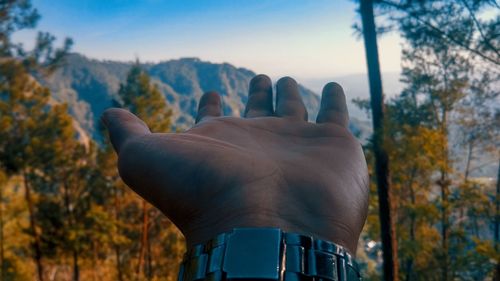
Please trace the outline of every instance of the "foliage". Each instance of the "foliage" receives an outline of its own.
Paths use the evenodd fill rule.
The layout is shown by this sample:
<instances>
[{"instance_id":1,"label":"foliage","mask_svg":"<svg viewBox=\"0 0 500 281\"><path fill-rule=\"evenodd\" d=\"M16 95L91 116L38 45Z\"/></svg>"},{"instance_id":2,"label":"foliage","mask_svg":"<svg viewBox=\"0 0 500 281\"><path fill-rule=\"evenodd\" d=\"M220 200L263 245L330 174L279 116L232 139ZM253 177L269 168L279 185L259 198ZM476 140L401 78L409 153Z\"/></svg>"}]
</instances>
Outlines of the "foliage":
<instances>
[{"instance_id":1,"label":"foliage","mask_svg":"<svg viewBox=\"0 0 500 281\"><path fill-rule=\"evenodd\" d=\"M500 136L498 101L498 90L500 55L500 43L498 33L500 18L497 14L492 17L485 15L499 8L496 1L480 0L398 1L381 0L375 1L381 33L398 30L404 39L403 52L402 81L407 85L401 95L386 103L387 125L385 140L386 148L389 152L391 176L398 219L397 235L399 240L400 276L406 280L481 280L492 278L494 269L498 266L498 241L492 239L499 236L490 230L498 229L498 196L493 190L492 185L474 177L474 170L480 168L481 163L474 163L475 156L488 153L494 161L498 162L500 158L498 143ZM366 237L370 240L378 240L369 216ZM369 110L369 101L358 100L354 102L361 108Z\"/></svg>"},{"instance_id":2,"label":"foliage","mask_svg":"<svg viewBox=\"0 0 500 281\"><path fill-rule=\"evenodd\" d=\"M34 28L40 16L27 0L9 0L0 3L0 280L32 280L35 275L38 279L67 280L175 280L180 260L185 249L182 236L173 224L157 210L146 204L121 181L116 168L116 156L107 140L99 146L91 140L87 141L76 128L74 119L68 114L68 106L54 101L49 90L36 82L61 64L70 44L69 39L61 49L53 49L54 37L46 33L39 33L33 51L11 41L13 34L20 30ZM387 124L384 137L390 160L391 178L394 190L401 275L405 280L481 280L492 278L494 268L500 259L498 245L492 233L498 217L498 196L489 183L475 177L473 171L481 166L474 162L475 156L488 153L498 160L500 117L497 104L498 71L490 66L498 64L498 18L486 20L479 16L484 9L496 5L491 1L378 1L380 10L398 29L407 41L404 47L402 77L406 87L400 95L386 103ZM170 131L172 114L163 94L137 62L132 66L118 92L119 104L140 116L154 132ZM377 243L380 235L375 186L372 182L368 218L363 239L376 244L362 254L369 280L379 280L380 260ZM369 102L359 100L358 104L368 110ZM187 87L189 91L203 88L197 84ZM184 108L193 109L192 102L186 100ZM210 87L211 76L205 76L203 81ZM372 163L373 155L367 150L368 163ZM451 143L460 143L460 148L453 147Z\"/></svg>"},{"instance_id":3,"label":"foliage","mask_svg":"<svg viewBox=\"0 0 500 281\"><path fill-rule=\"evenodd\" d=\"M498 256L493 246L491 227L494 223L495 196L491 185L470 179L472 168L469 161L474 153L492 153L498 155L499 124L496 119L498 110L493 106L499 94L495 89L498 77L494 72L485 71L485 65L479 59L491 62L494 52L482 52L478 59L476 52L482 49L488 39L474 38L460 44L450 44L450 36L465 36L477 27L469 25L461 12L465 1L410 1L397 7L390 6L387 1L381 1L381 8L397 9L388 14L393 20L398 19L398 26L406 41L403 52L402 80L407 86L400 95L386 103L387 119L385 142L390 158L391 181L393 185L398 224L397 234L399 242L400 276L406 280L483 280L492 276ZM369 224L366 234L370 239L379 240ZM443 33L434 32L427 21L441 28ZM451 143L461 143L467 150L452 147ZM367 101L357 101L358 106L366 108ZM479 6L488 4L478 2L474 12L479 11ZM445 11L429 8L438 5ZM463 51L470 47L472 56ZM468 162L463 170L462 162ZM455 20L453 25L446 21ZM406 19L401 16L410 14Z\"/></svg>"},{"instance_id":4,"label":"foliage","mask_svg":"<svg viewBox=\"0 0 500 281\"><path fill-rule=\"evenodd\" d=\"M145 201L137 199L129 202L128 208L133 212L121 218L123 223L129 222L131 217L138 218L135 223L141 228L123 228L125 235L129 237L133 235L136 239L130 239L130 243L114 246L130 253L122 257L135 265L131 267L123 267L122 271L130 270L128 274L138 279L150 279L165 276L174 280L177 267L180 263L181 255L184 251L183 238L173 224L158 210L153 208ZM167 132L170 128L171 111L167 106L166 100L155 85L151 83L150 78L141 67L138 61L130 69L125 83L120 85L118 96L122 99L122 104L146 123L152 132ZM132 195L129 189L116 196L116 200L124 199ZM104 147L110 147L109 141ZM116 217L120 221L120 214ZM138 197L133 193L134 198Z\"/></svg>"},{"instance_id":5,"label":"foliage","mask_svg":"<svg viewBox=\"0 0 500 281\"><path fill-rule=\"evenodd\" d=\"M68 113L68 107L53 100L48 89L41 86L37 81L39 74L50 74L62 61L71 43L68 39L62 49L53 49L54 37L46 33L39 33L34 50L26 51L22 46L11 41L11 35L18 30L35 27L39 16L28 1L5 1L0 4L0 39L1 44L0 75L0 170L0 235L0 280L31 280L34 275L38 280L53 279L96 279L119 280L142 279L155 280L161 277L173 280L184 249L182 238L176 227L158 211L148 208L150 240L147 245L139 245L143 214L140 206L142 201L120 181L116 168L116 157L109 144L101 149L78 132L73 119ZM131 101L140 116L152 124L154 130L167 130L170 126L170 112L166 106L165 99L142 71L132 71L128 83L120 90L126 101ZM138 276L134 270L137 266L139 247L148 249L147 276Z\"/></svg>"},{"instance_id":6,"label":"foliage","mask_svg":"<svg viewBox=\"0 0 500 281\"><path fill-rule=\"evenodd\" d=\"M0 58L3 60L7 58L15 58L23 62L28 72L50 73L63 63L63 60L73 43L70 38L66 38L61 48L54 49L53 44L56 38L47 32L38 32L33 50L27 50L19 43L12 42L12 35L16 32L26 29L31 29L35 28L40 17L38 11L34 8L29 0L7 0L0 2Z\"/></svg>"},{"instance_id":7,"label":"foliage","mask_svg":"<svg viewBox=\"0 0 500 281\"><path fill-rule=\"evenodd\" d=\"M500 63L500 39L499 35L500 21L500 15L494 13L493 17L485 16L485 12L492 12L500 8L495 0L421 0L417 1L407 0L376 0L376 5L382 18L386 19L385 23L389 26L384 29L389 30L398 29L404 37L412 39L407 41L413 49L419 46L441 44L455 47L466 53L479 57L484 62L497 67Z\"/></svg>"},{"instance_id":8,"label":"foliage","mask_svg":"<svg viewBox=\"0 0 500 281\"><path fill-rule=\"evenodd\" d=\"M127 76L125 84L121 84L118 95L123 101L123 105L140 118L147 124L152 132L165 132L170 129L170 120L171 112L166 105L165 97L161 94L156 85L151 84L149 75L146 74L144 70L141 69L139 62L136 62L136 64L132 66Z\"/></svg>"}]
</instances>

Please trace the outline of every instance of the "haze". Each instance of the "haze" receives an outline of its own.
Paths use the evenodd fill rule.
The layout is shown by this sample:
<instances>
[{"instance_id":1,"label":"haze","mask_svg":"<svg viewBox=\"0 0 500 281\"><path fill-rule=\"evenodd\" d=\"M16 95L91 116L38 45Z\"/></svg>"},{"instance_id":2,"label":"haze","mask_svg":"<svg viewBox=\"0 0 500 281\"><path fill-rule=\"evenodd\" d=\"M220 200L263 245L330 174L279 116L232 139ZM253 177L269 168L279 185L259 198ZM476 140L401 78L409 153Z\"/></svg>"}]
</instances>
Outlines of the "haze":
<instances>
[{"instance_id":1,"label":"haze","mask_svg":"<svg viewBox=\"0 0 500 281\"><path fill-rule=\"evenodd\" d=\"M37 29L51 32L60 39L69 36L76 42L72 50L93 58L126 61L134 60L137 56L141 61L155 62L182 57L195 57L217 63L226 62L277 78L286 74L306 81L366 72L364 52L362 40L357 39L351 26L357 19L355 3L347 0L300 0L246 1L222 0L186 1L134 0L95 0L61 1L36 0L32 2L42 16ZM400 68L400 38L395 34L382 37L379 44L382 72L398 72ZM34 37L33 32L24 32L16 36L29 47Z\"/></svg>"}]
</instances>

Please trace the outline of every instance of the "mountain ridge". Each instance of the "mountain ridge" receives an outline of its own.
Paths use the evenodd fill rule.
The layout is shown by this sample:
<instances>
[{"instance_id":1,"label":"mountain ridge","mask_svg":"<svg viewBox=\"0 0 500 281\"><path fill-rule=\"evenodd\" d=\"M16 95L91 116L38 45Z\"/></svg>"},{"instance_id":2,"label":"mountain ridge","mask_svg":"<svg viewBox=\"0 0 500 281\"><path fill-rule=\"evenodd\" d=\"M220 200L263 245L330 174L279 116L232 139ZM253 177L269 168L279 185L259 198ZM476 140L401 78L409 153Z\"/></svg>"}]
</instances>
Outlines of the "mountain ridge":
<instances>
[{"instance_id":1,"label":"mountain ridge","mask_svg":"<svg viewBox=\"0 0 500 281\"><path fill-rule=\"evenodd\" d=\"M156 63L145 63L141 65L165 97L173 113L173 131L182 131L193 126L199 99L204 92L215 90L221 94L224 114L228 116L242 116L247 98L249 81L257 74L249 69L234 66L228 63L212 63L196 58L182 58ZM99 143L103 143L99 128L100 116L105 109L116 105L116 101L120 101L118 94L119 84L124 82L128 71L135 62L121 62L106 60L90 59L83 55L73 53L68 56L65 65L60 68L50 77L38 80L51 90L53 101L61 103L67 103L70 113L74 118L76 123L75 127L82 139L91 138ZM350 75L350 76L327 79L317 81L317 88L328 81L335 81L340 83L344 88L348 102L350 117L349 129L362 143L366 143L372 132L372 126L365 112L355 108L351 102L354 97L364 98L368 97L367 78L361 74ZM309 114L309 120L313 122L317 115L320 99L318 94L299 84L300 92ZM496 172L495 163L489 165L490 157L480 157L475 163L481 164L486 163L485 167L475 172L473 176L493 176ZM398 75L384 75L395 83ZM389 82L386 92L394 92L396 88L392 88ZM454 154L459 155L463 152L461 147ZM464 163L457 163L458 168L462 167Z\"/></svg>"},{"instance_id":2,"label":"mountain ridge","mask_svg":"<svg viewBox=\"0 0 500 281\"><path fill-rule=\"evenodd\" d=\"M257 74L246 68L234 66L228 63L213 63L196 58L181 58L155 63L145 63L141 65L165 97L173 113L173 130L181 130L189 128L193 124L199 99L204 92L211 91L217 91L222 97L224 115L241 116L247 99L249 81ZM67 58L65 64L51 76L41 80L42 84L50 89L53 97L56 101L68 104L70 113L80 125L86 133L94 139L100 142L101 137L97 128L100 116L105 109L113 106L120 98L118 94L119 85L124 82L128 71L135 62L123 62L93 59L77 53L70 53ZM320 101L319 95L299 84L299 90L308 111L310 122L316 118ZM366 124L353 120L350 127L355 134L366 137Z\"/></svg>"}]
</instances>

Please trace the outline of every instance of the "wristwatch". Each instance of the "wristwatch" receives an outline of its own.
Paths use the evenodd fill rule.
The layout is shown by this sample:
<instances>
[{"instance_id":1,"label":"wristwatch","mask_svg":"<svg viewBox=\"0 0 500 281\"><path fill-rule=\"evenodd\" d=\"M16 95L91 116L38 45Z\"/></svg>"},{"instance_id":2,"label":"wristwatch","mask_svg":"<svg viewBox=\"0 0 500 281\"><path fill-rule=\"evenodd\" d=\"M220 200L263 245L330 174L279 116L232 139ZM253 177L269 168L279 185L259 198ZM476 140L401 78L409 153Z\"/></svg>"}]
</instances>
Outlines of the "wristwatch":
<instances>
[{"instance_id":1,"label":"wristwatch","mask_svg":"<svg viewBox=\"0 0 500 281\"><path fill-rule=\"evenodd\" d=\"M178 281L184 281L207 280L211 281L238 280L312 281L326 280L341 281L362 280L360 275L358 266L355 260L343 247L331 242L314 238L310 236L295 233L285 232L278 228L234 228L232 231L220 234L206 243L195 245L185 255L179 270Z\"/></svg>"}]
</instances>

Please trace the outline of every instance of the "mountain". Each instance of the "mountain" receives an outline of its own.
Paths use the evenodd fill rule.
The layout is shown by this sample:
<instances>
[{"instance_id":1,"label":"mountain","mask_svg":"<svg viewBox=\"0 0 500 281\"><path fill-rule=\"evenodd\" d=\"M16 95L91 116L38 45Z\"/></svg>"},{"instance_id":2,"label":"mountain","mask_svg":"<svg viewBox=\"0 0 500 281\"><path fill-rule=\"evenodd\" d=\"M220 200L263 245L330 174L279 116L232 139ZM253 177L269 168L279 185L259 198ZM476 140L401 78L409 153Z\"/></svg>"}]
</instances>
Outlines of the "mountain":
<instances>
[{"instance_id":1,"label":"mountain","mask_svg":"<svg viewBox=\"0 0 500 281\"><path fill-rule=\"evenodd\" d=\"M224 115L240 116L244 110L244 105L247 99L248 85L255 73L245 68L238 68L229 64L216 64L204 61L197 58L183 58L154 64L150 63L141 65L149 73L151 79L165 96L169 105L173 112L173 118L174 130L183 130L189 128L194 122L198 101L202 94L207 91L214 90L222 94ZM40 79L43 84L51 89L53 99L57 102L67 102L70 112L77 122L76 127L83 139L90 137L97 141L101 140L98 127L100 114L107 108L113 106L113 101L120 100L117 94L121 82L123 82L133 62L102 61L91 59L79 54L72 54L67 57L66 64L48 78ZM318 93L325 84L330 81L336 81L342 85L349 102L354 98L368 98L369 94L367 78L365 74L357 74L348 76L314 79L297 79L309 86L312 90L300 85L300 91L309 113L309 117L311 121L316 118L320 100ZM372 132L372 127L367 115L348 102L351 119L349 129L364 143ZM497 169L496 161L487 155L477 155L473 162L474 166L482 167L473 171L472 176L479 177L495 177ZM402 88L398 73L384 73L384 90L389 98L396 95ZM457 168L461 169L464 159L459 155L465 155L463 148L458 148L453 152L456 157ZM457 143L453 143L451 147L456 147Z\"/></svg>"},{"instance_id":2,"label":"mountain","mask_svg":"<svg viewBox=\"0 0 500 281\"><path fill-rule=\"evenodd\" d=\"M173 119L174 129L185 129L193 125L199 99L204 92L212 90L219 92L222 97L224 115L241 116L247 99L249 81L257 74L247 69L236 67L227 63L221 64L216 64L204 61L197 58L183 58L153 64L149 63L141 65L151 77L151 79L165 96L168 103L173 112ZM100 140L97 126L101 113L107 108L113 106L113 102L120 99L117 94L120 83L124 81L133 62L102 61L91 59L79 54L70 54L67 58L65 65L59 69L51 76L42 80L42 84L50 88L54 99L59 102L66 102L69 106L69 110L84 131L94 139ZM317 94L299 84L301 94L308 110L310 120L314 120L317 115L320 100ZM363 139L370 133L366 131L367 124L354 119L351 123L351 130Z\"/></svg>"}]
</instances>

